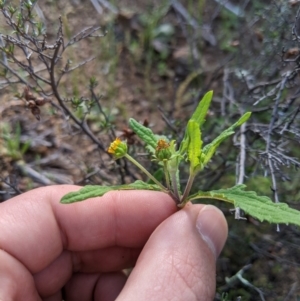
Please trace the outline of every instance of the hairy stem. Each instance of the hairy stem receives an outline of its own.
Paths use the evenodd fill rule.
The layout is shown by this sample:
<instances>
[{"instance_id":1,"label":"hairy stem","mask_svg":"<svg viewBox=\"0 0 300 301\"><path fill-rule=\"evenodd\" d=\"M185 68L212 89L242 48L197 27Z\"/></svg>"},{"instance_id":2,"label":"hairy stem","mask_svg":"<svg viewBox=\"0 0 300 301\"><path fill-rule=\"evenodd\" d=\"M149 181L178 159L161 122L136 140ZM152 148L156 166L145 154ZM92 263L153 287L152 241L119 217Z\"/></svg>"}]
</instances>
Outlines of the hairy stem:
<instances>
[{"instance_id":1,"label":"hairy stem","mask_svg":"<svg viewBox=\"0 0 300 301\"><path fill-rule=\"evenodd\" d=\"M177 201L179 202L181 198L180 199L180 195L178 187L177 174L176 176L177 170L172 171L174 172L171 171L170 173L171 177L171 182L174 195Z\"/></svg>"},{"instance_id":2,"label":"hairy stem","mask_svg":"<svg viewBox=\"0 0 300 301\"><path fill-rule=\"evenodd\" d=\"M167 161L163 161L164 172L166 181L167 188L170 190L171 190L170 177L169 172L167 167L168 163Z\"/></svg>"}]
</instances>

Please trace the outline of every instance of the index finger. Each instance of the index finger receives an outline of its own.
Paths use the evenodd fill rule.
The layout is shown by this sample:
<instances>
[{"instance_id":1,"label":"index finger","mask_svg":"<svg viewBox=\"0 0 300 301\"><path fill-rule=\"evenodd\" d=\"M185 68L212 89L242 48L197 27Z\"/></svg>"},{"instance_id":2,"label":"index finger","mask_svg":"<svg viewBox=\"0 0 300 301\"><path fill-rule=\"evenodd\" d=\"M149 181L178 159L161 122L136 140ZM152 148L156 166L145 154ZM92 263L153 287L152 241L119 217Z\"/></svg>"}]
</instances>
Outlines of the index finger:
<instances>
[{"instance_id":1,"label":"index finger","mask_svg":"<svg viewBox=\"0 0 300 301\"><path fill-rule=\"evenodd\" d=\"M152 232L163 220L176 211L176 207L173 201L167 194L150 191L113 191L100 198L95 198L72 204L65 205L58 203L62 196L71 191L78 190L79 186L63 185L61 186L51 186L34 190L26 193L0 204L0 247L21 262L33 273L39 272L57 257L65 249L73 251L87 251L116 246L135 248L142 247Z\"/></svg>"}]
</instances>

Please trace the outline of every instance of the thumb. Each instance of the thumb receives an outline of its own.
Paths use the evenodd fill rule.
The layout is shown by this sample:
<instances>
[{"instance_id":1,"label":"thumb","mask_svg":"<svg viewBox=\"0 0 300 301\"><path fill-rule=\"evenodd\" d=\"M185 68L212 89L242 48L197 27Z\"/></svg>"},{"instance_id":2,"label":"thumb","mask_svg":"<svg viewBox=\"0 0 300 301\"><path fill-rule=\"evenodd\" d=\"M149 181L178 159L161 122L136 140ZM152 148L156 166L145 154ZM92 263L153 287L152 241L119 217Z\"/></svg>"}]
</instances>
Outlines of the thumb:
<instances>
[{"instance_id":1,"label":"thumb","mask_svg":"<svg viewBox=\"0 0 300 301\"><path fill-rule=\"evenodd\" d=\"M196 300L201 300L206 301L213 300L215 292L216 259L223 247L227 237L227 223L221 211L215 207L210 205L195 205L189 204L183 209L177 212L164 221L153 233L146 244L125 286L117 300L156 300L185 300L189 301Z\"/></svg>"}]
</instances>

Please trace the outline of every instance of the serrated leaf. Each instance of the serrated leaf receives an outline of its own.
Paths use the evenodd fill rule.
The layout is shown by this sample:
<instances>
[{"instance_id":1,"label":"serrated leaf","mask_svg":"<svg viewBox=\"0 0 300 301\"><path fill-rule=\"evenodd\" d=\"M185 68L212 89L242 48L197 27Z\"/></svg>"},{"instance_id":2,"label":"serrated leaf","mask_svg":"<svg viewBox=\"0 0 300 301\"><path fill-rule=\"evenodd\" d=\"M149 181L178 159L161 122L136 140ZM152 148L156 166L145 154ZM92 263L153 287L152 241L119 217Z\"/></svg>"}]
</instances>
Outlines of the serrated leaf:
<instances>
[{"instance_id":1,"label":"serrated leaf","mask_svg":"<svg viewBox=\"0 0 300 301\"><path fill-rule=\"evenodd\" d=\"M106 193L110 191L117 190L146 190L161 191L161 189L158 185L145 183L145 182L138 180L133 183L124 185L108 186L88 185L80 189L79 191L71 192L65 195L60 201L60 203L67 204L76 202L83 201L90 198L103 196Z\"/></svg>"},{"instance_id":2,"label":"serrated leaf","mask_svg":"<svg viewBox=\"0 0 300 301\"><path fill-rule=\"evenodd\" d=\"M199 126L197 122L191 119L188 123L187 128L188 138L189 140L187 152L188 154L188 160L190 161L191 169L192 170L194 170L199 166L200 162L201 150L202 146L201 133Z\"/></svg>"},{"instance_id":3,"label":"serrated leaf","mask_svg":"<svg viewBox=\"0 0 300 301\"><path fill-rule=\"evenodd\" d=\"M244 191L246 185L237 185L233 187L228 189L223 189L206 192L199 192L193 195L188 198L189 201L197 199L206 198L217 199L223 201L228 202L233 204L235 208L238 207L240 208L250 215L256 218L260 221L267 221L271 223L280 224L289 224L300 225L300 212L296 210L291 208L285 203L274 203L269 197L263 196L259 196L253 191Z\"/></svg>"},{"instance_id":4,"label":"serrated leaf","mask_svg":"<svg viewBox=\"0 0 300 301\"><path fill-rule=\"evenodd\" d=\"M251 115L251 112L246 112L240 119L227 129L224 131L216 138L210 143L203 148L203 154L204 154L203 158L204 158L202 163L205 165L209 162L216 150L223 141L234 133L235 128L236 128L244 123L248 120Z\"/></svg>"},{"instance_id":5,"label":"serrated leaf","mask_svg":"<svg viewBox=\"0 0 300 301\"><path fill-rule=\"evenodd\" d=\"M213 96L213 91L210 91L206 93L199 103L196 109L191 118L191 120L195 120L198 124L200 128L202 128L201 127L205 121L205 118Z\"/></svg>"},{"instance_id":6,"label":"serrated leaf","mask_svg":"<svg viewBox=\"0 0 300 301\"><path fill-rule=\"evenodd\" d=\"M199 103L195 111L189 120L189 121L193 120L193 121L197 122L199 128L201 128L201 127L205 121L205 118L207 114L208 109L210 105L213 94L213 91L208 91L204 96ZM180 145L180 146L179 150L180 154L184 154L188 147L189 141L187 128L183 139Z\"/></svg>"},{"instance_id":7,"label":"serrated leaf","mask_svg":"<svg viewBox=\"0 0 300 301\"><path fill-rule=\"evenodd\" d=\"M153 152L154 152L155 148L156 148L158 139L157 138L155 134L153 133L151 129L144 126L131 117L129 120L129 125L131 129L135 132L138 137L142 140L149 146L150 146L150 151Z\"/></svg>"}]
</instances>

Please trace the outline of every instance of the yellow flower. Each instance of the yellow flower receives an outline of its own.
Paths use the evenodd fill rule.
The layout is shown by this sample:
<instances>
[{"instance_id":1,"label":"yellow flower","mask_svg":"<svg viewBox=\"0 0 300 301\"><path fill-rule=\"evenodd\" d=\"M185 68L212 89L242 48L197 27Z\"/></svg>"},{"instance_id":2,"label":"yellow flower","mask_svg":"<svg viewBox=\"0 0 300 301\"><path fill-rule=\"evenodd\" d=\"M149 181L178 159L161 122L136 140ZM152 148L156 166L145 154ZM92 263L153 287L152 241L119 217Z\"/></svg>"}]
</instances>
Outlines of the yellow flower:
<instances>
[{"instance_id":1,"label":"yellow flower","mask_svg":"<svg viewBox=\"0 0 300 301\"><path fill-rule=\"evenodd\" d=\"M110 145L107 151L109 153L113 155L118 159L124 156L127 152L127 146L126 142L122 142L120 138L116 138Z\"/></svg>"},{"instance_id":2,"label":"yellow flower","mask_svg":"<svg viewBox=\"0 0 300 301\"><path fill-rule=\"evenodd\" d=\"M120 138L116 138L110 145L110 147L108 149L108 153L113 154L114 154L116 150L120 144L121 142Z\"/></svg>"}]
</instances>

